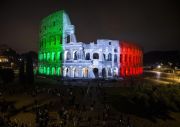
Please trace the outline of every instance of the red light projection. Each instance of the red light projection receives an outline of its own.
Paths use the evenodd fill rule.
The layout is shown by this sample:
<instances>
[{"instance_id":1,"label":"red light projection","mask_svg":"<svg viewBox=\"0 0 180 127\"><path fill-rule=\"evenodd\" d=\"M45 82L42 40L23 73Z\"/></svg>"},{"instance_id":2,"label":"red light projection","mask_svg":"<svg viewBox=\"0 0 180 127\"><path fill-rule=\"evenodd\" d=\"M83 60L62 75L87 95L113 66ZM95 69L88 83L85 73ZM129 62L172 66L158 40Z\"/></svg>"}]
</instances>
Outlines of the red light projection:
<instances>
[{"instance_id":1,"label":"red light projection","mask_svg":"<svg viewBox=\"0 0 180 127\"><path fill-rule=\"evenodd\" d=\"M122 77L126 77L135 75L139 75L143 73L143 67L142 69L143 63L143 53L139 46L136 45L131 43L127 43L126 41L121 41L120 44L120 48L119 46L120 50L120 76Z\"/></svg>"}]
</instances>

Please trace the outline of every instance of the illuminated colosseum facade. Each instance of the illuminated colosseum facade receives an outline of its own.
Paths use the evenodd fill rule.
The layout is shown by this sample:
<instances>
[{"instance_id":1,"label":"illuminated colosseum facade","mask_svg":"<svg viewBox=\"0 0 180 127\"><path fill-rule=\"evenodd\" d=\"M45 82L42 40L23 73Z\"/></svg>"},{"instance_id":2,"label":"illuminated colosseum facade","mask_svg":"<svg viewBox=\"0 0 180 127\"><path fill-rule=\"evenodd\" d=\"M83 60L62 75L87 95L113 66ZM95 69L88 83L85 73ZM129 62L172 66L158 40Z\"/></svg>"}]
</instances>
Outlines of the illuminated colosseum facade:
<instances>
[{"instance_id":1,"label":"illuminated colosseum facade","mask_svg":"<svg viewBox=\"0 0 180 127\"><path fill-rule=\"evenodd\" d=\"M99 39L95 42L86 43L78 42L76 40L75 31L75 27L72 25L68 16L64 11L57 11L42 20L40 31L39 51L38 56L38 72L42 75L63 77L64 78L78 78L83 79L102 78L106 78L110 79L122 77L132 76L142 74L143 70L142 68L143 64L142 61L143 53L140 47L132 43L128 43L125 41L114 40L104 39Z\"/></svg>"}]
</instances>

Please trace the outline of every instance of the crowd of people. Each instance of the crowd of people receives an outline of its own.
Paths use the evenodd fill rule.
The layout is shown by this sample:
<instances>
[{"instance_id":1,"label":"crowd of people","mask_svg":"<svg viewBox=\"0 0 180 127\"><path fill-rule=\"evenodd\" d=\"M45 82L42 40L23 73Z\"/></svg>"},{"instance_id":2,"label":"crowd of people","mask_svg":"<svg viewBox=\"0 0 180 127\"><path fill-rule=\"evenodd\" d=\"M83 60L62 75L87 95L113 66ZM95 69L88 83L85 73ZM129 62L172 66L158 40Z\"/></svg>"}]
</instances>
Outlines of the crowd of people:
<instances>
[{"instance_id":1,"label":"crowd of people","mask_svg":"<svg viewBox=\"0 0 180 127\"><path fill-rule=\"evenodd\" d=\"M115 111L113 109L106 101L106 94L103 90L102 83L97 83L97 85L93 85L89 82L87 86L75 86L71 85L54 87L42 87L33 86L28 88L24 87L19 88L9 89L5 87L0 90L0 98L1 96L0 105L0 126L15 127L34 127L32 126L39 127L133 127L129 116ZM5 95L13 96L20 93L26 96L31 96L33 103L29 111L27 112L31 112L35 114L35 124L24 123L21 121L11 119L11 115L19 112L26 111L26 107L22 107L22 111L20 111L16 108L14 103L11 103L2 96ZM40 94L48 98L45 104L39 99ZM57 113L57 115L52 115L53 111ZM49 98L55 98L53 99L48 99Z\"/></svg>"}]
</instances>

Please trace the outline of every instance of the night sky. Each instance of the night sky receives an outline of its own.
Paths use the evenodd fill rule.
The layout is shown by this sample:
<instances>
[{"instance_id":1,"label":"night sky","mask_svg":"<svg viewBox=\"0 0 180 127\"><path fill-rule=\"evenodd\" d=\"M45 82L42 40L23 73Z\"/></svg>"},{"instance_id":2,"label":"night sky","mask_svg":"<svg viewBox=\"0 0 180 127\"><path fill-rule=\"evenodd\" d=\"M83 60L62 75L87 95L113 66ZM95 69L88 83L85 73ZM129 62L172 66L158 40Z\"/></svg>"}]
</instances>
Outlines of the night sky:
<instances>
[{"instance_id":1,"label":"night sky","mask_svg":"<svg viewBox=\"0 0 180 127\"><path fill-rule=\"evenodd\" d=\"M132 41L139 44L143 47L145 52L152 50L180 50L180 7L178 1L172 0L145 0L139 1L131 0L133 1L125 0L0 0L0 44L6 44L20 53L26 52L32 50L37 51L40 21L45 17L55 11L64 9L69 15L72 23L76 28L76 36L78 41L86 42L90 42L95 41L100 38L108 39L112 39L125 40Z\"/></svg>"}]
</instances>

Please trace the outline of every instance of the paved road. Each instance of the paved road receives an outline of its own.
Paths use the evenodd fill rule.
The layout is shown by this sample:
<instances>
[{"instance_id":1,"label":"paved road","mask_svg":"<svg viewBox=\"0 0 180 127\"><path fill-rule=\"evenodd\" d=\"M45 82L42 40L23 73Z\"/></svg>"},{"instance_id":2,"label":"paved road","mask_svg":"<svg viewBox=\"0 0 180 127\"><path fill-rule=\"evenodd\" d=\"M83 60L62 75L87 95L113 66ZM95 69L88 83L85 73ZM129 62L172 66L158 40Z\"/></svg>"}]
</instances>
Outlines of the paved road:
<instances>
[{"instance_id":1,"label":"paved road","mask_svg":"<svg viewBox=\"0 0 180 127\"><path fill-rule=\"evenodd\" d=\"M167 84L175 84L180 83L180 75L179 75L172 73L167 73L155 71L144 71L144 75L143 75L145 79L147 79L158 83Z\"/></svg>"}]
</instances>

